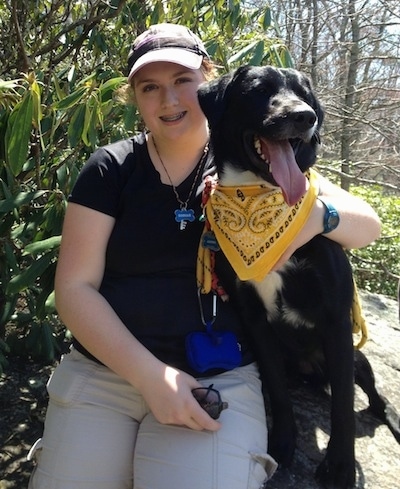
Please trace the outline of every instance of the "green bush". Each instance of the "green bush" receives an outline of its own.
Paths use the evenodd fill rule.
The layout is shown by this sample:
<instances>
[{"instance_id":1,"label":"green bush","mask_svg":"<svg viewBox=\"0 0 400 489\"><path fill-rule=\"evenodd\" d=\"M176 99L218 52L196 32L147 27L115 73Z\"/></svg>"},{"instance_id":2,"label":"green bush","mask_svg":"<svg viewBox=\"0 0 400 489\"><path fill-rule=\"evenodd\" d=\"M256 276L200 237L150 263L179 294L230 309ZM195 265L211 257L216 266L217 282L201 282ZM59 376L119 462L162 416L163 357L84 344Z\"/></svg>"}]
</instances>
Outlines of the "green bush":
<instances>
[{"instance_id":1,"label":"green bush","mask_svg":"<svg viewBox=\"0 0 400 489\"><path fill-rule=\"evenodd\" d=\"M167 21L184 23L200 34L217 63L226 70L244 63L256 64L269 63L284 66L291 65L291 58L282 40L277 39L269 8L245 9L239 0L227 2L221 0L175 1L166 3L161 1L103 2L99 7L102 12L84 12L86 3L65 1L65 8L69 7L71 25L63 21L63 9L52 10L53 22L47 20L48 3L40 0L32 8L29 2L21 6L29 20L22 35L27 63L11 74L0 72L0 339L7 341L0 343L0 375L10 347L12 354L37 357L49 361L58 356L60 340L65 331L60 328L54 305L54 277L63 219L68 195L84 162L97 147L128 136L139 125L138 116L133 108L116 101L115 90L126 81L123 71L129 47L126 41L151 23ZM7 7L0 6L0 25L6 26ZM21 60L20 51L15 51L15 65L19 67ZM2 44L12 46L13 41L8 39ZM66 29L58 31L60 24Z\"/></svg>"},{"instance_id":2,"label":"green bush","mask_svg":"<svg viewBox=\"0 0 400 489\"><path fill-rule=\"evenodd\" d=\"M380 238L370 245L364 248L352 251L350 255L356 280L359 288L369 291L396 297L398 284L400 273L400 259L399 255L400 245L400 197L390 193L385 193L380 186L368 187L355 186L350 189L352 193L359 196L371 204L379 216L382 222L382 230Z\"/></svg>"}]
</instances>

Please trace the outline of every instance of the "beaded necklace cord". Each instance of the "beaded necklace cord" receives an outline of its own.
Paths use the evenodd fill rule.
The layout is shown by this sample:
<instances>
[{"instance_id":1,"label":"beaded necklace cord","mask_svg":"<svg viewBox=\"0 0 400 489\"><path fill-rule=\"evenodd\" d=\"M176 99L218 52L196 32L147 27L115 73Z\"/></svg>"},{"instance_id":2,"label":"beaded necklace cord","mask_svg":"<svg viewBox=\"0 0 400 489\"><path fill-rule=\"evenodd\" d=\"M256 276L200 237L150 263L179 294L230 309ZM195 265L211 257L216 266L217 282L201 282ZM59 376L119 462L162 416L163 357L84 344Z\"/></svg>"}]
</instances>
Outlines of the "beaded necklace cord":
<instances>
[{"instance_id":1,"label":"beaded necklace cord","mask_svg":"<svg viewBox=\"0 0 400 489\"><path fill-rule=\"evenodd\" d=\"M176 199L179 205L179 209L174 210L175 217L175 221L179 223L180 227L180 230L185 230L188 221L192 223L195 219L194 210L187 207L189 202L192 197L194 191L200 174L203 169L204 165L208 152L208 144L204 147L202 155L199 160L197 164L197 171L187 198L185 201L182 201L175 185L174 185L165 165L161 157L156 144L153 136L151 136L152 140L156 153L168 179L170 183Z\"/></svg>"}]
</instances>

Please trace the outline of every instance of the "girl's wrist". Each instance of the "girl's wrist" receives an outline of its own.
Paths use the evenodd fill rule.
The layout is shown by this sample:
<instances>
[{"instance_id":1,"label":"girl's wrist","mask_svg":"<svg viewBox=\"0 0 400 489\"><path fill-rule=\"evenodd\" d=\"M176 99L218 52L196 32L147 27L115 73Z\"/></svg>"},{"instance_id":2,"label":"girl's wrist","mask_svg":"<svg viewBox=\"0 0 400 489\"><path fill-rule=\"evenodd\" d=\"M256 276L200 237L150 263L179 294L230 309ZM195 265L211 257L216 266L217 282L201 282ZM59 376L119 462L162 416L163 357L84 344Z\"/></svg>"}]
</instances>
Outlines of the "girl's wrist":
<instances>
[{"instance_id":1,"label":"girl's wrist","mask_svg":"<svg viewBox=\"0 0 400 489\"><path fill-rule=\"evenodd\" d=\"M338 227L340 221L340 217L338 212L336 208L329 199L318 195L317 201L318 199L323 205L323 212L324 210L323 219L323 229L322 234L327 234L334 230Z\"/></svg>"}]
</instances>

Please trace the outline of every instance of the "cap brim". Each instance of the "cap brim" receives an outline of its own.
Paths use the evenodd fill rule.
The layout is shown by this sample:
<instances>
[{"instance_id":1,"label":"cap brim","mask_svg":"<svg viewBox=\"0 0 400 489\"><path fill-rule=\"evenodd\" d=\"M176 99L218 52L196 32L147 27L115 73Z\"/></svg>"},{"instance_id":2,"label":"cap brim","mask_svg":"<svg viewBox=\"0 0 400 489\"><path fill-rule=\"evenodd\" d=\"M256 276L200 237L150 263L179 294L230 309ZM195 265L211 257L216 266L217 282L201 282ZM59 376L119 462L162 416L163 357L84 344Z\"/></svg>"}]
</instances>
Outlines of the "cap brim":
<instances>
[{"instance_id":1,"label":"cap brim","mask_svg":"<svg viewBox=\"0 0 400 489\"><path fill-rule=\"evenodd\" d=\"M129 82L133 76L137 73L137 71L146 65L155 62L169 62L178 64L190 69L199 69L202 63L203 57L197 54L181 48L164 48L150 51L139 58L133 66L128 77Z\"/></svg>"}]
</instances>

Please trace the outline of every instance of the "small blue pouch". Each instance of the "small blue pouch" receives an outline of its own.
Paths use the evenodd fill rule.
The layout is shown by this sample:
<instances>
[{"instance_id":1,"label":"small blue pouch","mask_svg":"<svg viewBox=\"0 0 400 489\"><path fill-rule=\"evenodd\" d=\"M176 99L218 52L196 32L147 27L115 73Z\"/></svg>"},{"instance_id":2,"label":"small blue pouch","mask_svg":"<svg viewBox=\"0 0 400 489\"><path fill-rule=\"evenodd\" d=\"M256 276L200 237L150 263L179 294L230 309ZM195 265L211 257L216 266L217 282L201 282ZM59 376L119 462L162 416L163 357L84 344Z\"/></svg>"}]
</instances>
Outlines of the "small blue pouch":
<instances>
[{"instance_id":1,"label":"small blue pouch","mask_svg":"<svg viewBox=\"0 0 400 489\"><path fill-rule=\"evenodd\" d=\"M235 334L229 331L215 331L212 327L215 321L217 314L217 294L213 290L212 297L212 312L210 321L205 319L203 307L203 298L209 295L203 296L199 287L198 294L201 318L202 322L206 329L206 332L193 332L187 335L185 344L188 363L196 372L203 373L212 369L216 369L231 370L241 365L242 358L240 345Z\"/></svg>"},{"instance_id":2,"label":"small blue pouch","mask_svg":"<svg viewBox=\"0 0 400 489\"><path fill-rule=\"evenodd\" d=\"M212 331L210 327L208 332L194 332L189 334L186 338L186 349L188 364L196 371L202 373L212 369L218 369L231 370L241 365L242 358L240 346L234 333L227 331Z\"/></svg>"}]
</instances>

